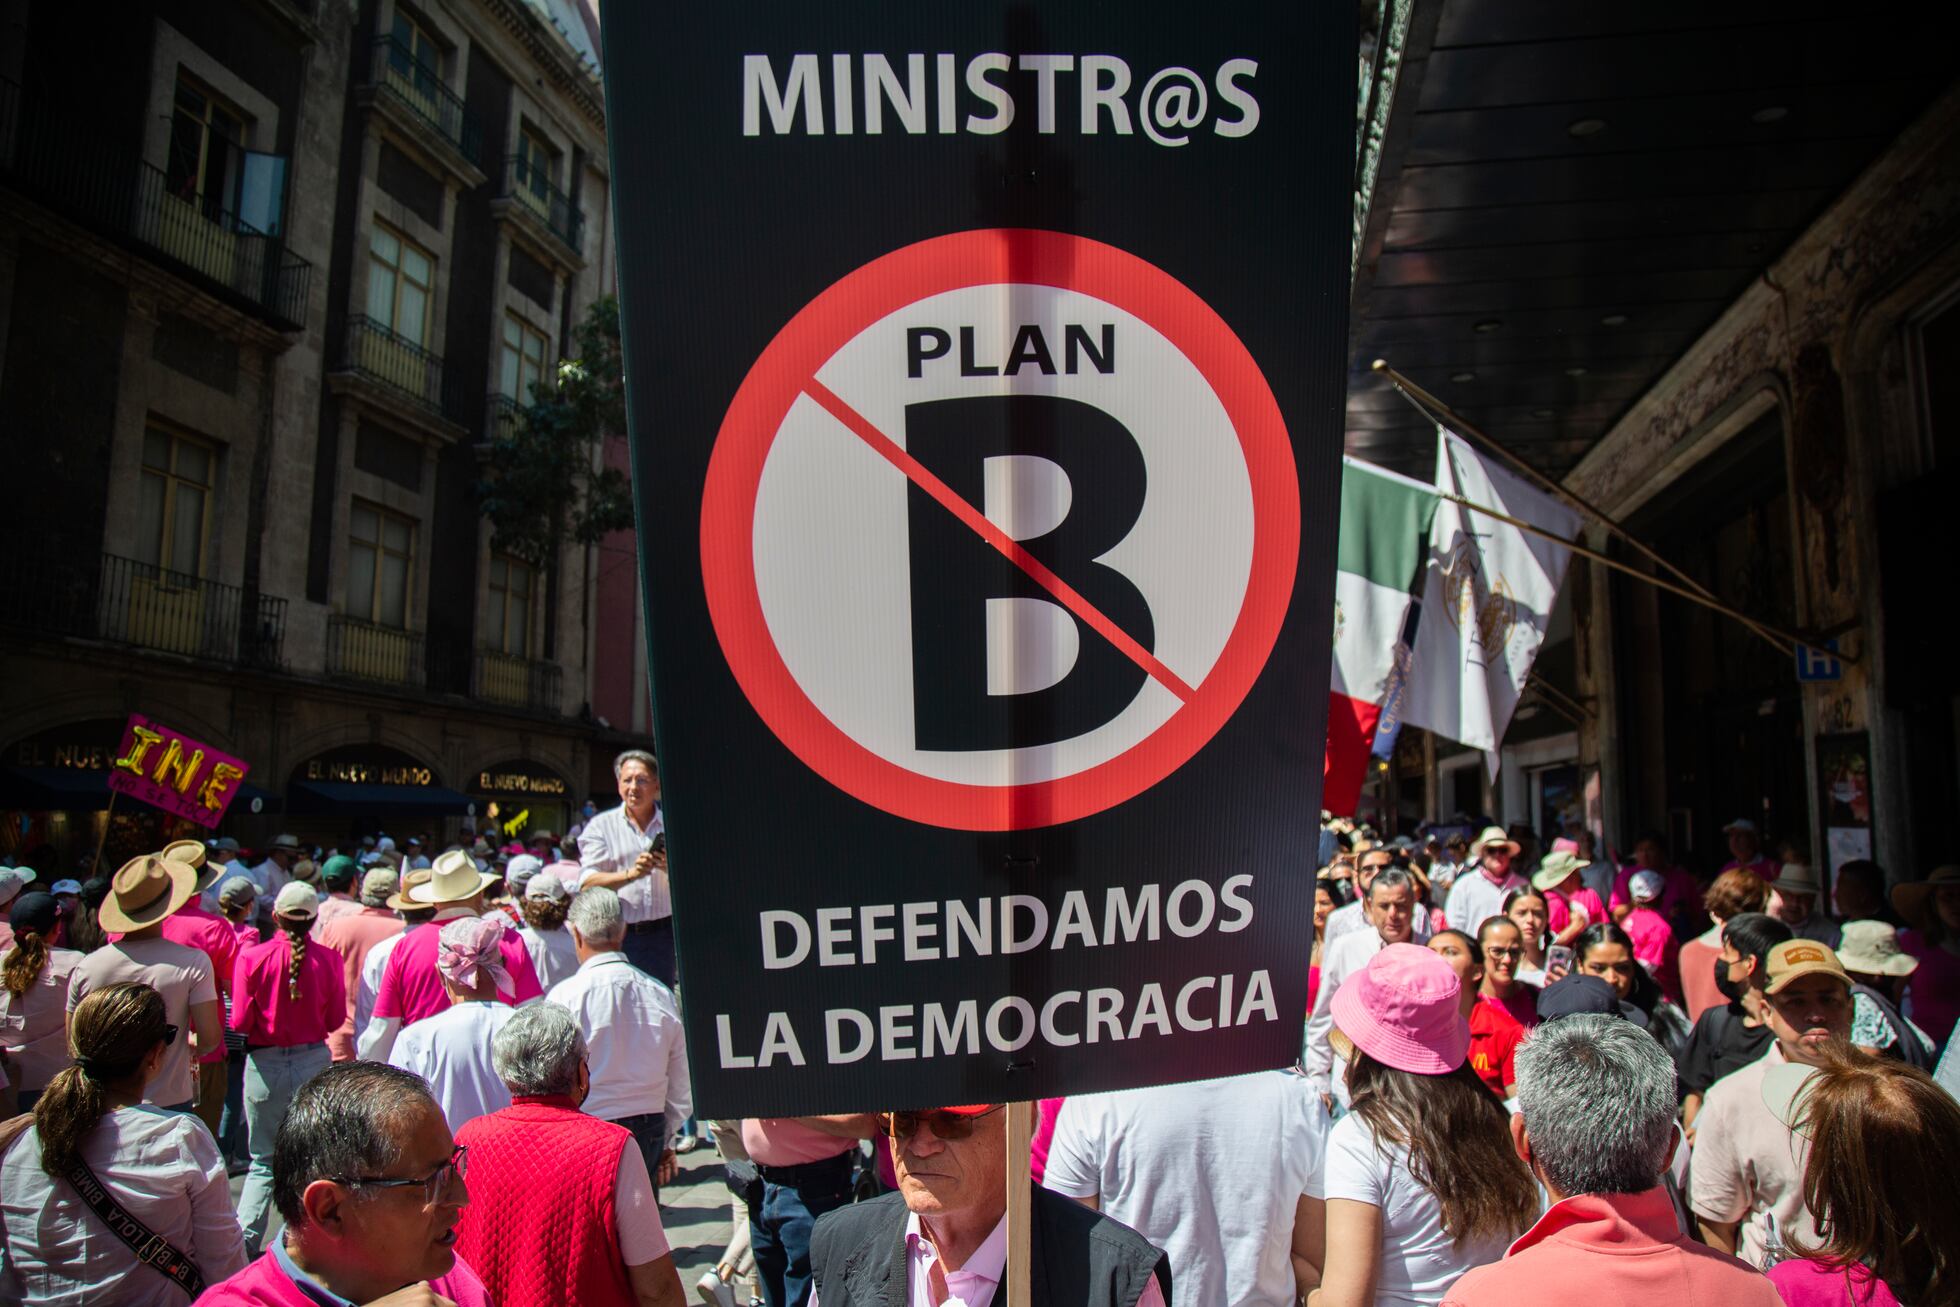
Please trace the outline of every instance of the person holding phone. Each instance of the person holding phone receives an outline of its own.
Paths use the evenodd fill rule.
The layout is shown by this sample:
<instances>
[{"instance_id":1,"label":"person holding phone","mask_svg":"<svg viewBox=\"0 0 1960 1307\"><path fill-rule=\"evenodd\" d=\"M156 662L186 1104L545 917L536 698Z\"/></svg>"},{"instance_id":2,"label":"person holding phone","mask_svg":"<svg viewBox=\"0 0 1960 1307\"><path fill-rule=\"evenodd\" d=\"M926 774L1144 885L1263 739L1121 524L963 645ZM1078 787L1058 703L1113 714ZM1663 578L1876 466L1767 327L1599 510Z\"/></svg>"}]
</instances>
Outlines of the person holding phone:
<instances>
[{"instance_id":1,"label":"person holding phone","mask_svg":"<svg viewBox=\"0 0 1960 1307\"><path fill-rule=\"evenodd\" d=\"M658 765L653 755L643 750L627 750L615 758L614 769L621 805L593 817L579 837L580 890L599 886L618 893L627 923L624 952L629 962L668 986L675 984L672 911Z\"/></svg>"}]
</instances>

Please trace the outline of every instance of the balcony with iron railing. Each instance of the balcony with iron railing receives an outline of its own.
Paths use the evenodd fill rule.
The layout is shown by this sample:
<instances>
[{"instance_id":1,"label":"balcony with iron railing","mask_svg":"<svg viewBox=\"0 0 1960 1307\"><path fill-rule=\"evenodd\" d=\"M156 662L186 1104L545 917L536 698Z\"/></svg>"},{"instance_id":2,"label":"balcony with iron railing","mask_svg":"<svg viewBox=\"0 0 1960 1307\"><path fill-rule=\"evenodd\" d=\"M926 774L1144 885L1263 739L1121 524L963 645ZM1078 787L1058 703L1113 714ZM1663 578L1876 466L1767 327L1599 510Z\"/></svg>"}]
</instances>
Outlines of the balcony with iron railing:
<instances>
[{"instance_id":1,"label":"balcony with iron railing","mask_svg":"<svg viewBox=\"0 0 1960 1307\"><path fill-rule=\"evenodd\" d=\"M532 224L554 239L564 253L576 259L582 257L583 216L572 197L554 183L544 163L535 157L514 154L506 157L498 200L505 202L499 211Z\"/></svg>"},{"instance_id":2,"label":"balcony with iron railing","mask_svg":"<svg viewBox=\"0 0 1960 1307\"><path fill-rule=\"evenodd\" d=\"M177 193L161 169L78 125L76 112L0 77L0 179L31 198L60 211L116 241L133 245L282 330L299 330L304 323L312 265L288 251L282 239L254 228L210 197Z\"/></svg>"},{"instance_id":3,"label":"balcony with iron railing","mask_svg":"<svg viewBox=\"0 0 1960 1307\"><path fill-rule=\"evenodd\" d=\"M74 559L31 550L6 551L0 570L0 621L40 634L79 637L221 663L275 670L281 667L288 601L111 554Z\"/></svg>"},{"instance_id":4,"label":"balcony with iron railing","mask_svg":"<svg viewBox=\"0 0 1960 1307\"><path fill-rule=\"evenodd\" d=\"M442 358L373 319L361 315L348 319L341 369L385 389L389 395L438 416L449 417L457 410L445 381Z\"/></svg>"},{"instance_id":5,"label":"balcony with iron railing","mask_svg":"<svg viewBox=\"0 0 1960 1307\"><path fill-rule=\"evenodd\" d=\"M419 688L425 684L426 668L423 634L337 613L328 617L326 671L331 676L402 687Z\"/></svg>"},{"instance_id":6,"label":"balcony with iron railing","mask_svg":"<svg viewBox=\"0 0 1960 1307\"><path fill-rule=\"evenodd\" d=\"M559 664L490 650L478 650L473 687L473 696L484 702L541 713L557 714L561 711L562 673Z\"/></svg>"},{"instance_id":7,"label":"balcony with iron railing","mask_svg":"<svg viewBox=\"0 0 1960 1307\"><path fill-rule=\"evenodd\" d=\"M390 35L375 40L371 73L372 103L383 111L398 114L405 125L439 143L443 151L453 151L458 161L472 172L482 166L481 130L461 98L449 87L438 70L421 61L408 46ZM483 177L478 171L475 180L479 185Z\"/></svg>"}]
</instances>

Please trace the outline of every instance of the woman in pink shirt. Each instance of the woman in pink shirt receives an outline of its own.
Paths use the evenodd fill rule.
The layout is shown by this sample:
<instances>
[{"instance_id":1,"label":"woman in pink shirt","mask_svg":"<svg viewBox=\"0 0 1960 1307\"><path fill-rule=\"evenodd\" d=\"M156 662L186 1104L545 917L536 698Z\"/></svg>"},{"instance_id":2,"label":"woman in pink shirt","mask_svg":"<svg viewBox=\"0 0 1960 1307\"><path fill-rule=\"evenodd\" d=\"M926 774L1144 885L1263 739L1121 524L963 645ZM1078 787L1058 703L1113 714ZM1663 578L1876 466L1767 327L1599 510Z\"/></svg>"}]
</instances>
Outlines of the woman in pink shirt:
<instances>
[{"instance_id":1,"label":"woman in pink shirt","mask_svg":"<svg viewBox=\"0 0 1960 1307\"><path fill-rule=\"evenodd\" d=\"M230 877L222 883L218 899L220 913L233 929L239 951L262 942L261 933L252 920L256 912L257 886L248 878L242 875Z\"/></svg>"},{"instance_id":2,"label":"woman in pink shirt","mask_svg":"<svg viewBox=\"0 0 1960 1307\"><path fill-rule=\"evenodd\" d=\"M296 1090L330 1064L327 1036L346 1019L346 1002L342 960L332 949L311 944L310 932L318 911L318 896L311 886L295 880L280 890L273 909L276 936L243 951L235 964L231 1026L246 1039L245 1111L251 1162L239 1207L248 1253L258 1255L271 1217L273 1140Z\"/></svg>"},{"instance_id":3,"label":"woman in pink shirt","mask_svg":"<svg viewBox=\"0 0 1960 1307\"><path fill-rule=\"evenodd\" d=\"M1789 1307L1889 1307L1960 1302L1960 1205L1952 1202L1952 1182L1960 1170L1960 1105L1927 1075L1898 1060L1848 1051L1830 1054L1820 1071L1795 1065L1776 1067L1764 1081L1763 1097L1782 1120L1808 1141L1803 1194L1821 1237L1816 1247L1791 1238L1785 1244L1793 1256L1769 1269L1768 1276Z\"/></svg>"},{"instance_id":4,"label":"woman in pink shirt","mask_svg":"<svg viewBox=\"0 0 1960 1307\"><path fill-rule=\"evenodd\" d=\"M1532 876L1532 886L1545 895L1549 929L1554 943L1569 945L1587 926L1610 919L1606 906L1595 891L1585 886L1581 872L1592 864L1567 851L1554 851L1541 861L1539 868Z\"/></svg>"},{"instance_id":5,"label":"woman in pink shirt","mask_svg":"<svg viewBox=\"0 0 1960 1307\"><path fill-rule=\"evenodd\" d=\"M1897 885L1892 890L1892 904L1912 929L1899 931L1899 942L1906 953L1920 960L1908 987L1906 1016L1943 1046L1960 1023L1960 866L1945 865L1935 869L1925 880Z\"/></svg>"}]
</instances>

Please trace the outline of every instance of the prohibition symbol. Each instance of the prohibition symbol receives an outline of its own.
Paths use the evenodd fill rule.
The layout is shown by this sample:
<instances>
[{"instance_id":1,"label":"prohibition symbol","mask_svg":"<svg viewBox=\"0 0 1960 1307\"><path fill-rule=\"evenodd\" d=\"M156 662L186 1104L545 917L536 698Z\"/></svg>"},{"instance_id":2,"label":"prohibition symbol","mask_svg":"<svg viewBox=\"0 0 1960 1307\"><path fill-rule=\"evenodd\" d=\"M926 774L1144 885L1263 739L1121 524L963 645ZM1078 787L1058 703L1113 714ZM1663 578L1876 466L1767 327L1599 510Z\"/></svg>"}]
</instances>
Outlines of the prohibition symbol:
<instances>
[{"instance_id":1,"label":"prohibition symbol","mask_svg":"<svg viewBox=\"0 0 1960 1307\"><path fill-rule=\"evenodd\" d=\"M1061 233L997 228L937 237L877 258L820 293L767 345L738 390L719 431L703 490L702 573L711 620L733 675L766 725L804 764L856 799L908 820L966 830L1029 829L1087 817L1141 794L1189 761L1237 711L1270 657L1292 594L1300 532L1297 474L1284 421L1262 372L1229 326L1195 294L1160 269L1103 243Z\"/></svg>"}]
</instances>

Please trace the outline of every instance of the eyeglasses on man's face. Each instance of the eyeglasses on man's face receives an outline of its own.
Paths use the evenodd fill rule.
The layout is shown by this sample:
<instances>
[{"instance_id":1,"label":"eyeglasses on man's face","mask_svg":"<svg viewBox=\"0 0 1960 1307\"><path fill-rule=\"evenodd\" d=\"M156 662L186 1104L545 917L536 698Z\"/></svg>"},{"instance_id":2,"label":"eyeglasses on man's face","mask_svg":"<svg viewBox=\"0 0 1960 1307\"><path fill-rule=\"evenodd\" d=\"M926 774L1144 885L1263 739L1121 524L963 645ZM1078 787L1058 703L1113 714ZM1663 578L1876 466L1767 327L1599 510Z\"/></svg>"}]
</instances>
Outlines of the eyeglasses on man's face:
<instances>
[{"instance_id":1,"label":"eyeglasses on man's face","mask_svg":"<svg viewBox=\"0 0 1960 1307\"><path fill-rule=\"evenodd\" d=\"M438 1205L449 1190L452 1181L466 1178L468 1146L456 1144L450 1157L427 1176L402 1178L388 1177L331 1177L351 1187L379 1189L422 1187L424 1206L430 1208Z\"/></svg>"}]
</instances>

